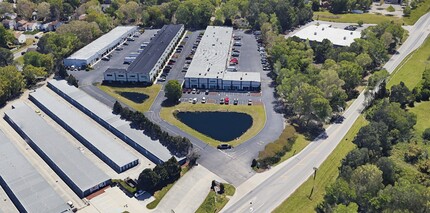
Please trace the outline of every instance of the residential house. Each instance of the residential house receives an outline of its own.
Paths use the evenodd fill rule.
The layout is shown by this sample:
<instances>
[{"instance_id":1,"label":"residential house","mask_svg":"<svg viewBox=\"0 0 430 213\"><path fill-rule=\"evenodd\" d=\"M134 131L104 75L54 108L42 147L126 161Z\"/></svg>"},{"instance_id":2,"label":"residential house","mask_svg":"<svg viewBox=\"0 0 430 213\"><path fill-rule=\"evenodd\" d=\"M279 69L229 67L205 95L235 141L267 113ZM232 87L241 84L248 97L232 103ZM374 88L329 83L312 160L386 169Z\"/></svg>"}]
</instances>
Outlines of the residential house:
<instances>
[{"instance_id":1,"label":"residential house","mask_svg":"<svg viewBox=\"0 0 430 213\"><path fill-rule=\"evenodd\" d=\"M14 20L10 20L6 19L2 21L3 26L7 29L9 29L14 30L16 25L16 21Z\"/></svg>"},{"instance_id":2,"label":"residential house","mask_svg":"<svg viewBox=\"0 0 430 213\"><path fill-rule=\"evenodd\" d=\"M22 44L26 42L26 36L22 33L24 32L14 31L14 33L13 33L16 40L16 42L15 40L16 44Z\"/></svg>"},{"instance_id":3,"label":"residential house","mask_svg":"<svg viewBox=\"0 0 430 213\"><path fill-rule=\"evenodd\" d=\"M17 14L15 13L5 13L1 15L1 17L2 19L7 18L13 20L15 20L17 16Z\"/></svg>"},{"instance_id":4,"label":"residential house","mask_svg":"<svg viewBox=\"0 0 430 213\"><path fill-rule=\"evenodd\" d=\"M26 31L26 26L24 26L28 23L27 21L22 19L22 20L17 21L16 24L16 28L14 29L21 31Z\"/></svg>"},{"instance_id":5,"label":"residential house","mask_svg":"<svg viewBox=\"0 0 430 213\"><path fill-rule=\"evenodd\" d=\"M30 31L39 30L40 26L41 25L37 22L27 22L27 24L25 26L25 31Z\"/></svg>"}]
</instances>

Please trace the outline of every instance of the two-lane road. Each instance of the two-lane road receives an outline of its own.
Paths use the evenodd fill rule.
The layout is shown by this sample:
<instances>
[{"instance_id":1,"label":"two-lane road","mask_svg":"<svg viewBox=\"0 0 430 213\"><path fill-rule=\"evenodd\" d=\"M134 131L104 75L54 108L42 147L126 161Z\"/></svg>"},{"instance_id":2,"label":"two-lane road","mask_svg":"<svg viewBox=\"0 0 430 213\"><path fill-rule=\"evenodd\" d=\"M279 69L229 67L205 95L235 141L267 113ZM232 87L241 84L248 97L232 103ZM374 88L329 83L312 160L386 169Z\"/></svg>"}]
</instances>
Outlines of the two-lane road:
<instances>
[{"instance_id":1,"label":"two-lane road","mask_svg":"<svg viewBox=\"0 0 430 213\"><path fill-rule=\"evenodd\" d=\"M314 173L314 167L319 167L335 148L346 134L360 114L366 99L362 92L344 114L345 119L342 124L334 124L328 127L326 131L327 135L326 139L318 139L312 142L301 152L294 157L281 164L276 172L264 180L257 180L261 176L254 176L237 188L241 191L244 193L237 193L227 205L222 212L270 212L283 202L287 198ZM405 57L422 44L430 32L430 13L427 13L411 28L409 37L399 49L399 54L395 55L388 61L384 67L391 74ZM250 187L256 182L260 183L255 187Z\"/></svg>"}]
</instances>

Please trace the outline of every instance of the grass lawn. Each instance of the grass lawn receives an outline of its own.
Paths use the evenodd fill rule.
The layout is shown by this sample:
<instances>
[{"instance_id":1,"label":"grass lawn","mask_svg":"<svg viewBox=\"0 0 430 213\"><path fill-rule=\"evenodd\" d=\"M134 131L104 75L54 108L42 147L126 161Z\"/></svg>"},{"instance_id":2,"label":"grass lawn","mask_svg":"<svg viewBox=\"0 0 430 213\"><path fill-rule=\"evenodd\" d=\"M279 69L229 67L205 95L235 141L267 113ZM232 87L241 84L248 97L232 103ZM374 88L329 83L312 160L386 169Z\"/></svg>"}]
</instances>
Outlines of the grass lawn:
<instances>
[{"instance_id":1,"label":"grass lawn","mask_svg":"<svg viewBox=\"0 0 430 213\"><path fill-rule=\"evenodd\" d=\"M138 190L135 188L131 187L124 181L120 179L112 179L112 182L116 183L114 182L118 183L124 188L131 194L133 194Z\"/></svg>"},{"instance_id":2,"label":"grass lawn","mask_svg":"<svg viewBox=\"0 0 430 213\"><path fill-rule=\"evenodd\" d=\"M421 16L430 11L430 0L424 0L423 2L419 3L417 8L411 11L411 13L410 17L406 17L404 18L404 22L409 25L413 25Z\"/></svg>"},{"instance_id":3,"label":"grass lawn","mask_svg":"<svg viewBox=\"0 0 430 213\"><path fill-rule=\"evenodd\" d=\"M24 56L21 56L17 58L16 59L15 61L20 65L24 65Z\"/></svg>"},{"instance_id":4,"label":"grass lawn","mask_svg":"<svg viewBox=\"0 0 430 213\"><path fill-rule=\"evenodd\" d=\"M424 101L426 102L416 103L415 102L415 107L411 108L409 108L409 111L417 115L417 122L414 128L416 132L420 137L426 128L430 128L430 113L429 115L430 109L430 101Z\"/></svg>"},{"instance_id":5,"label":"grass lawn","mask_svg":"<svg viewBox=\"0 0 430 213\"><path fill-rule=\"evenodd\" d=\"M152 86L146 87L121 87L102 85L97 85L100 89L117 100L131 107L136 110L141 112L145 112L149 110L156 97L161 89L162 86L158 84L153 84Z\"/></svg>"},{"instance_id":6,"label":"grass lawn","mask_svg":"<svg viewBox=\"0 0 430 213\"><path fill-rule=\"evenodd\" d=\"M155 192L153 196L155 197L155 200L149 203L148 203L146 207L149 209L153 209L156 208L159 203L162 199L172 187L173 187L174 183L170 184L169 184L160 190Z\"/></svg>"},{"instance_id":7,"label":"grass lawn","mask_svg":"<svg viewBox=\"0 0 430 213\"><path fill-rule=\"evenodd\" d=\"M202 104L180 103L181 104L171 107L163 107L160 112L160 117L164 120L173 125L201 140L215 147L221 143L227 143L233 146L236 146L250 139L256 135L262 130L264 126L266 121L266 117L265 110L263 105L254 105L250 106L246 105L232 105L206 104ZM205 112L212 111L227 112L240 112L249 114L253 119L253 124L239 139L229 142L221 142L217 140L211 138L195 130L178 120L174 115L174 112L177 110L183 112L194 112L198 111Z\"/></svg>"},{"instance_id":8,"label":"grass lawn","mask_svg":"<svg viewBox=\"0 0 430 213\"><path fill-rule=\"evenodd\" d=\"M334 14L327 11L322 11L324 12L314 12L313 20L329 21L336 22L356 23L360 20L361 20L365 23L372 24L378 24L387 21L393 21L396 23L403 23L402 19L397 17L386 16L382 15L372 14L367 13L363 14Z\"/></svg>"},{"instance_id":9,"label":"grass lawn","mask_svg":"<svg viewBox=\"0 0 430 213\"><path fill-rule=\"evenodd\" d=\"M297 137L298 136L295 142L290 151L286 152L286 154L285 155L281 157L281 159L276 165L281 163L286 160L298 153L306 147L309 143L308 139L307 141L304 135L300 134L297 133Z\"/></svg>"},{"instance_id":10,"label":"grass lawn","mask_svg":"<svg viewBox=\"0 0 430 213\"><path fill-rule=\"evenodd\" d=\"M426 67L430 69L430 38L427 38L423 44L416 50L406 57L394 72L391 76L387 85L387 88L391 88L392 85L395 85L400 83L402 80L408 88L412 90L422 79L422 74Z\"/></svg>"},{"instance_id":11,"label":"grass lawn","mask_svg":"<svg viewBox=\"0 0 430 213\"><path fill-rule=\"evenodd\" d=\"M352 142L353 139L358 132L360 128L368 123L363 116L360 116L333 152L318 169L318 173L315 182L312 176L303 184L286 200L282 204L276 208L274 212L282 213L287 212L291 213L314 212L316 207L323 199L325 193L326 187L335 182L335 181L339 174L338 168L341 164L341 160L346 156L348 152L352 150L355 146ZM314 190L311 199L309 199L309 195L313 187L314 185Z\"/></svg>"},{"instance_id":12,"label":"grass lawn","mask_svg":"<svg viewBox=\"0 0 430 213\"><path fill-rule=\"evenodd\" d=\"M197 210L196 213L207 213L218 212L226 205L229 200L230 199L226 196L233 196L235 192L235 188L232 185L224 183L225 189L225 193L221 195L216 194L215 192L211 190L204 201Z\"/></svg>"}]
</instances>

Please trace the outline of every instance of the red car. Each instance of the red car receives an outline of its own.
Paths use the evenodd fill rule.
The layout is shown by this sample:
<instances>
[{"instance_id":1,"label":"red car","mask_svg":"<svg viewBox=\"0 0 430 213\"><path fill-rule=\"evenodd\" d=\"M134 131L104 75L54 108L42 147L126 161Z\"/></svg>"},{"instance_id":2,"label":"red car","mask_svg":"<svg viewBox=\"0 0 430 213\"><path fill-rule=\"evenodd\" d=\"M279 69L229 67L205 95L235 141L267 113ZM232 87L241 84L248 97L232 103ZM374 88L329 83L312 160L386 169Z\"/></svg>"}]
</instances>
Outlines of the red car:
<instances>
[{"instance_id":1,"label":"red car","mask_svg":"<svg viewBox=\"0 0 430 213\"><path fill-rule=\"evenodd\" d=\"M226 105L229 104L229 98L227 96L224 100L224 102Z\"/></svg>"}]
</instances>

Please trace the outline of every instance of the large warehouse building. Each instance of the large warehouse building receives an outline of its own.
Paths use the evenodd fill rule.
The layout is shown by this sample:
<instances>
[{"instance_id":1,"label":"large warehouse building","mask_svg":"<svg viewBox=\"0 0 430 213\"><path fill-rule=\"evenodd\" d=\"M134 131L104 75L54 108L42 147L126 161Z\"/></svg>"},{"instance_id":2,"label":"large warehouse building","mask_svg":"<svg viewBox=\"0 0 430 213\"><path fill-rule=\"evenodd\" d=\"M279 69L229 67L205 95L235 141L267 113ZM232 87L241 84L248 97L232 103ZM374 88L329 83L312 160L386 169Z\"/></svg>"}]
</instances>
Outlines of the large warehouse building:
<instances>
[{"instance_id":1,"label":"large warehouse building","mask_svg":"<svg viewBox=\"0 0 430 213\"><path fill-rule=\"evenodd\" d=\"M90 96L78 88L68 85L66 81L62 80L50 80L48 83L48 87L64 98L76 107L117 136L123 140L150 160L157 164L163 163L173 156L166 147L165 147L158 141L153 141L149 136L144 135L142 131L130 128L130 122L121 119L120 116L112 113L112 109ZM177 158L178 162L183 160L186 158Z\"/></svg>"},{"instance_id":2,"label":"large warehouse building","mask_svg":"<svg viewBox=\"0 0 430 213\"><path fill-rule=\"evenodd\" d=\"M55 130L32 109L21 101L13 106L13 109L5 112L5 119L27 142L64 181L78 196L82 198L102 188L110 183L110 178L93 163L82 154L80 150L73 146L69 140L64 136Z\"/></svg>"},{"instance_id":3,"label":"large warehouse building","mask_svg":"<svg viewBox=\"0 0 430 213\"><path fill-rule=\"evenodd\" d=\"M115 68L106 70L104 74L104 80L109 82L113 81L128 82L139 82L152 83L155 79L159 71L165 63L171 53L175 47L177 43L183 34L184 30L184 25L165 25L159 30L155 36L151 41L143 50L131 64L127 70L122 69L115 69Z\"/></svg>"},{"instance_id":4,"label":"large warehouse building","mask_svg":"<svg viewBox=\"0 0 430 213\"><path fill-rule=\"evenodd\" d=\"M61 213L72 212L66 203L60 196L38 172L4 134L1 130L0 132L0 185L17 208L19 212L52 213Z\"/></svg>"},{"instance_id":5,"label":"large warehouse building","mask_svg":"<svg viewBox=\"0 0 430 213\"><path fill-rule=\"evenodd\" d=\"M326 24L321 24L317 25L311 25L299 31L291 36L296 36L300 38L300 39L318 42L322 42L325 38L329 40L336 46L350 46L350 44L354 42L355 39L361 37L361 32L352 31L341 29L335 28L330 25Z\"/></svg>"},{"instance_id":6,"label":"large warehouse building","mask_svg":"<svg viewBox=\"0 0 430 213\"><path fill-rule=\"evenodd\" d=\"M69 109L67 105L59 101L58 98L53 97L46 89L41 88L30 94L30 98L35 104L64 128L102 160L117 172L120 173L125 171L128 169L138 165L138 158L128 151L112 138L105 134L85 117L85 115L80 115L78 111Z\"/></svg>"},{"instance_id":7,"label":"large warehouse building","mask_svg":"<svg viewBox=\"0 0 430 213\"><path fill-rule=\"evenodd\" d=\"M92 65L103 57L123 42L129 37L133 35L138 29L136 26L118 26L109 32L103 35L89 44L79 50L64 60L64 66L69 67L74 66L78 68L81 68Z\"/></svg>"},{"instance_id":8,"label":"large warehouse building","mask_svg":"<svg viewBox=\"0 0 430 213\"><path fill-rule=\"evenodd\" d=\"M235 90L259 90L261 85L260 73L256 72L233 72L227 71L228 64L230 59L230 55L233 43L233 28L229 27L208 26L197 49L192 61L185 76L184 88L216 89Z\"/></svg>"}]
</instances>

